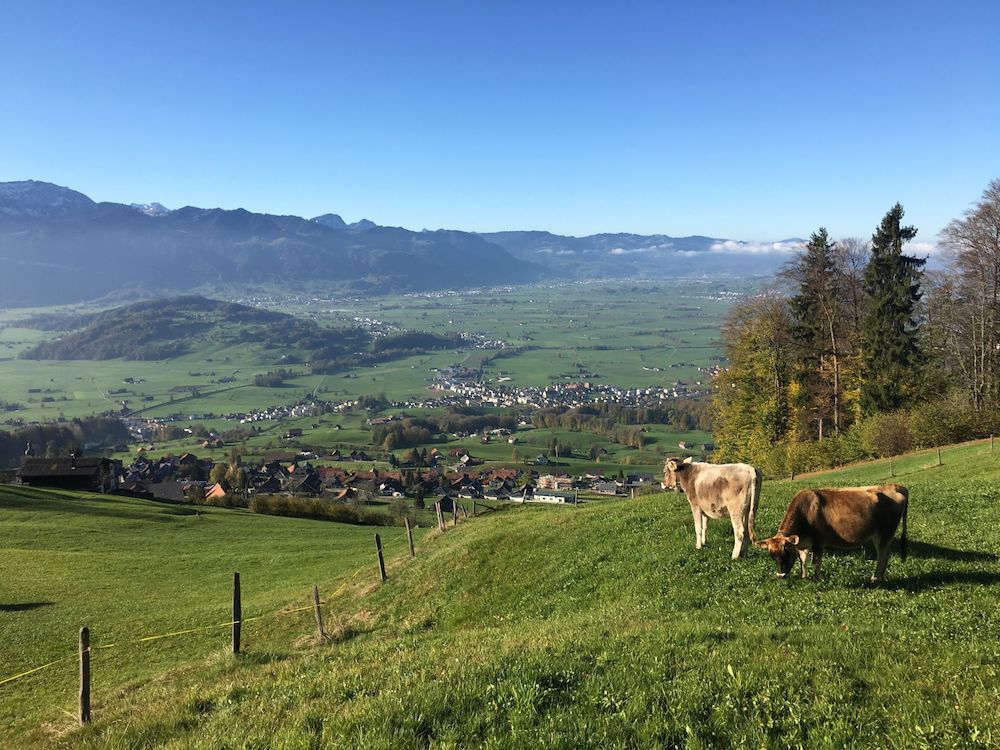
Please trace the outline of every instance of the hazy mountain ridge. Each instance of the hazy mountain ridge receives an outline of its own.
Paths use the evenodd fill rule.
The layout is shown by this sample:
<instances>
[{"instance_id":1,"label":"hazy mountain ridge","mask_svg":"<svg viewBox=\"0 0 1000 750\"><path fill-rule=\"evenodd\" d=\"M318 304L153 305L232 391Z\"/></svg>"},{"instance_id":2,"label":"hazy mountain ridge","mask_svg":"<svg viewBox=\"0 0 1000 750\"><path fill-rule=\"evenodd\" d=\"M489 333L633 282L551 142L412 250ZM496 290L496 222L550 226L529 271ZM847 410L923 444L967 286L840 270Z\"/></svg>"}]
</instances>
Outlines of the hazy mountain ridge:
<instances>
[{"instance_id":1,"label":"hazy mountain ridge","mask_svg":"<svg viewBox=\"0 0 1000 750\"><path fill-rule=\"evenodd\" d=\"M124 289L160 294L222 284L329 284L332 293L367 294L505 285L557 278L659 278L674 276L772 273L799 243L798 239L762 244L695 236L641 235L626 233L605 233L582 237L563 236L543 231L510 231L479 234L446 229L417 231L379 225L365 218L350 225L333 212L312 218L255 213L242 209L183 207L171 211L158 203L137 204L97 203L78 191L40 181L0 182L0 298L8 305L61 303L97 298Z\"/></svg>"},{"instance_id":2,"label":"hazy mountain ridge","mask_svg":"<svg viewBox=\"0 0 1000 750\"><path fill-rule=\"evenodd\" d=\"M506 231L480 234L486 239L503 247L516 257L527 262L543 263L559 273L571 272L576 276L597 278L618 277L661 278L665 276L701 274L769 274L774 272L803 241L796 238L770 243L756 243L721 239L698 235L675 237L667 235L641 235L630 233L603 233L581 237L557 235L544 231Z\"/></svg>"},{"instance_id":3,"label":"hazy mountain ridge","mask_svg":"<svg viewBox=\"0 0 1000 750\"><path fill-rule=\"evenodd\" d=\"M154 213L119 203L96 203L80 193L45 182L0 183L0 259L5 271L0 277L0 299L11 305L75 301L104 295L122 286L168 291L215 283L290 283L315 280L349 292L409 291L528 282L542 277L542 267L519 261L503 249L474 234L454 231L416 232L400 228L384 227L365 221L339 229L295 216L258 214L241 209L230 210L189 207Z\"/></svg>"}]
</instances>

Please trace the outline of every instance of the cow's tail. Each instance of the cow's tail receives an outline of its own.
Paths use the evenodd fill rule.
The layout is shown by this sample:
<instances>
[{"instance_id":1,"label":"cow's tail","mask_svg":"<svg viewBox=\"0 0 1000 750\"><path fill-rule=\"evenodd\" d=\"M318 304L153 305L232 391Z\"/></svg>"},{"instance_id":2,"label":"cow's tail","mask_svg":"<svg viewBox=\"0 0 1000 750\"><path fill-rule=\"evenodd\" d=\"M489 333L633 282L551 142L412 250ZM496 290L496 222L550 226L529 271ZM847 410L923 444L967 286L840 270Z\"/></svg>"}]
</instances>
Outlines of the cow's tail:
<instances>
[{"instance_id":1,"label":"cow's tail","mask_svg":"<svg viewBox=\"0 0 1000 750\"><path fill-rule=\"evenodd\" d=\"M903 496L903 503L902 526L900 541L900 555L901 561L906 562L908 551L907 525L908 505L908 494L904 489Z\"/></svg>"},{"instance_id":2,"label":"cow's tail","mask_svg":"<svg viewBox=\"0 0 1000 750\"><path fill-rule=\"evenodd\" d=\"M751 543L756 543L757 540L755 526L756 513L762 484L762 472L758 469L754 468L754 476L749 489L750 499L748 521L748 531Z\"/></svg>"}]
</instances>

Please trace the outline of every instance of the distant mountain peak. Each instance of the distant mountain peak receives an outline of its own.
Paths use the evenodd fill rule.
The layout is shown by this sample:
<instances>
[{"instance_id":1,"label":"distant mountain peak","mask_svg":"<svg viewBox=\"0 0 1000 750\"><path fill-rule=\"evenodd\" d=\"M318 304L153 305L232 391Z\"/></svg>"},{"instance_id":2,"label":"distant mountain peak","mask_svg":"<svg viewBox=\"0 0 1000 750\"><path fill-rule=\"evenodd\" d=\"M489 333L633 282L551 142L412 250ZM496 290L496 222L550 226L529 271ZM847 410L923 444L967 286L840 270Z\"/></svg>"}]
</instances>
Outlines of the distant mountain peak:
<instances>
[{"instance_id":1,"label":"distant mountain peak","mask_svg":"<svg viewBox=\"0 0 1000 750\"><path fill-rule=\"evenodd\" d=\"M341 229L346 228L347 225L340 215L332 213L328 213L319 216L313 217L310 221L335 229Z\"/></svg>"},{"instance_id":2,"label":"distant mountain peak","mask_svg":"<svg viewBox=\"0 0 1000 750\"><path fill-rule=\"evenodd\" d=\"M170 209L157 202L150 202L152 203L141 204L135 203L129 204L130 207L149 216L159 216L170 213Z\"/></svg>"},{"instance_id":3,"label":"distant mountain peak","mask_svg":"<svg viewBox=\"0 0 1000 750\"><path fill-rule=\"evenodd\" d=\"M378 227L376 223L364 218L348 225L339 214L329 213L314 217L309 221L334 229L346 229L356 231L364 231Z\"/></svg>"},{"instance_id":4,"label":"distant mountain peak","mask_svg":"<svg viewBox=\"0 0 1000 750\"><path fill-rule=\"evenodd\" d=\"M0 182L0 214L11 216L20 216L53 218L92 208L95 204L89 197L71 189L50 183L32 180L22 181Z\"/></svg>"}]
</instances>

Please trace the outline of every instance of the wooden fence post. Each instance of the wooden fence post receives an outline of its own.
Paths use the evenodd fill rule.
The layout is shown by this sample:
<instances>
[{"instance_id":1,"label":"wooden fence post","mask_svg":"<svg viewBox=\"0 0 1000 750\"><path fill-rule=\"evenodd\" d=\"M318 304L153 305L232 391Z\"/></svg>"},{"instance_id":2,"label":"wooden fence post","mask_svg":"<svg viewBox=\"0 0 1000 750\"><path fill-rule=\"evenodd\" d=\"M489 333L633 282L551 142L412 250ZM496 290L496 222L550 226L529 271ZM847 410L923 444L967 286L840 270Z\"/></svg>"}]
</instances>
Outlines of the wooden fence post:
<instances>
[{"instance_id":1,"label":"wooden fence post","mask_svg":"<svg viewBox=\"0 0 1000 750\"><path fill-rule=\"evenodd\" d=\"M453 509L452 513L453 519L453 526L458 526L458 505L457 500L453 499L452 506L453 504Z\"/></svg>"},{"instance_id":2,"label":"wooden fence post","mask_svg":"<svg viewBox=\"0 0 1000 750\"><path fill-rule=\"evenodd\" d=\"M443 515L440 501L435 501L435 507L439 531L444 531L445 528L443 519Z\"/></svg>"},{"instance_id":3,"label":"wooden fence post","mask_svg":"<svg viewBox=\"0 0 1000 750\"><path fill-rule=\"evenodd\" d=\"M242 617L241 604L240 575L238 571L233 573L233 586L232 649L233 654L239 654L241 645L241 621Z\"/></svg>"},{"instance_id":4,"label":"wooden fence post","mask_svg":"<svg viewBox=\"0 0 1000 750\"><path fill-rule=\"evenodd\" d=\"M994 437L992 434L990 437L990 451L992 455L994 452Z\"/></svg>"},{"instance_id":5,"label":"wooden fence post","mask_svg":"<svg viewBox=\"0 0 1000 750\"><path fill-rule=\"evenodd\" d=\"M942 465L941 454L941 448L937 446L937 465L940 466Z\"/></svg>"},{"instance_id":6,"label":"wooden fence post","mask_svg":"<svg viewBox=\"0 0 1000 750\"><path fill-rule=\"evenodd\" d=\"M79 675L80 679L79 700L79 713L78 718L81 726L91 722L90 690L90 650L89 627L81 627L79 634Z\"/></svg>"},{"instance_id":7,"label":"wooden fence post","mask_svg":"<svg viewBox=\"0 0 1000 750\"><path fill-rule=\"evenodd\" d=\"M895 477L894 473L893 458L891 455L889 458L889 463L890 477Z\"/></svg>"},{"instance_id":8,"label":"wooden fence post","mask_svg":"<svg viewBox=\"0 0 1000 750\"><path fill-rule=\"evenodd\" d=\"M318 630L318 635L321 640L325 640L326 635L323 627L322 616L320 606L320 598L318 590L318 586L314 584L312 588L313 602L314 613Z\"/></svg>"},{"instance_id":9,"label":"wooden fence post","mask_svg":"<svg viewBox=\"0 0 1000 750\"><path fill-rule=\"evenodd\" d=\"M404 522L406 530L409 550L411 557L415 557L415 553L412 534L412 530L410 526L408 518L404 516Z\"/></svg>"},{"instance_id":10,"label":"wooden fence post","mask_svg":"<svg viewBox=\"0 0 1000 750\"><path fill-rule=\"evenodd\" d=\"M377 550L377 556L381 581L385 582L387 577L386 576L382 545L380 537L377 532L375 535L375 542Z\"/></svg>"}]
</instances>

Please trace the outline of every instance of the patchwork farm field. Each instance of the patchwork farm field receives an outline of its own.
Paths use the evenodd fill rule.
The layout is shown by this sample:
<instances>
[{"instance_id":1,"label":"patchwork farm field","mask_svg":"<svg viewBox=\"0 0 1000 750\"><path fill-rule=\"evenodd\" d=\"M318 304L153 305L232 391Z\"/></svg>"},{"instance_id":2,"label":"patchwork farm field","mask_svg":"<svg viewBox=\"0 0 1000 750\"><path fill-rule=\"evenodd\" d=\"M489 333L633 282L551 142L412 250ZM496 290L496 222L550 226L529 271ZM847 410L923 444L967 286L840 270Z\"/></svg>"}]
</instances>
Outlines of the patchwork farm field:
<instances>
[{"instance_id":1,"label":"patchwork farm field","mask_svg":"<svg viewBox=\"0 0 1000 750\"><path fill-rule=\"evenodd\" d=\"M485 366L489 377L510 377L511 386L543 386L564 379L583 379L630 388L669 385L678 380L694 381L707 379L698 368L711 366L719 353L718 330L733 299L753 288L749 283L685 280L606 285L599 283L533 287L500 293L493 291L477 294L413 295L376 304L362 313L390 323L433 331L472 331L526 349L515 356L493 359Z\"/></svg>"},{"instance_id":2,"label":"patchwork farm field","mask_svg":"<svg viewBox=\"0 0 1000 750\"><path fill-rule=\"evenodd\" d=\"M429 397L435 370L455 364L483 365L485 379L515 386L542 386L571 379L632 388L707 381L704 369L718 362L718 329L731 302L753 286L744 282L679 280L675 282L620 284L580 284L475 293L424 295L344 301L298 300L294 305L270 298L264 301L275 309L322 324L357 325L359 320L434 333L472 333L519 347L517 355L496 358L494 351L468 348L432 352L367 367L350 368L332 375L309 375L305 366L282 362L302 362L306 354L286 341L255 341L238 345L221 345L210 335L192 338L190 351L165 361L95 360L52 361L19 359L26 348L59 335L24 327L25 318L34 313L79 315L95 311L84 307L0 312L0 382L3 400L23 407L10 415L28 421L86 416L120 408L122 399L145 416L224 414L294 403L314 393L333 401L382 394L391 400L421 400ZM278 388L254 387L254 376L284 366L300 374ZM191 399L187 390L201 385L201 395Z\"/></svg>"},{"instance_id":3,"label":"patchwork farm field","mask_svg":"<svg viewBox=\"0 0 1000 750\"><path fill-rule=\"evenodd\" d=\"M827 555L822 580L776 579L770 558L755 547L744 560L730 561L731 529L722 520L708 524L708 548L696 553L688 503L673 492L576 508L522 507L472 520L422 542L416 559L399 563L384 586L351 585L326 605L326 616L341 626L335 641L323 645L303 639L309 623L282 617L237 660L222 653L222 635L157 662L152 650L95 656L95 724L80 730L62 712L74 703L73 666L0 687L6 743L22 746L212 748L634 747L989 748L1000 746L1000 607L1000 532L994 520L1000 493L1000 458L986 442L946 448L939 467L933 454L916 454L893 462L894 479L910 487L910 555L905 563L893 554L885 584L868 584L875 560L859 550ZM45 507L14 527L17 541L4 544L4 569L17 569L15 602L59 601L66 596L46 593L45 564L81 555L87 569L109 582L104 566L127 582L130 559L92 552L101 539L79 533L78 515ZM5 646L71 638L82 618L121 610L119 592L105 589L56 617L43 607L3 612ZM792 482L765 482L757 525L761 537L774 531L792 494L802 487L865 484L888 480L889 465L879 461ZM197 554L206 562L187 569L218 608L205 616L223 615L231 544L217 534L203 537ZM102 517L101 531L129 549L148 539L134 519ZM272 576L287 575L288 591L267 593L267 606L299 603L308 577L279 572L280 559L274 559ZM176 575L160 562L164 588L154 582L145 593L149 608L172 610ZM267 536L244 537L242 554L266 558ZM156 676L131 672L151 663L162 668ZM27 518L21 501L3 517ZM307 522L288 523L299 534L312 535ZM164 560L163 550L154 545L150 559Z\"/></svg>"}]
</instances>

